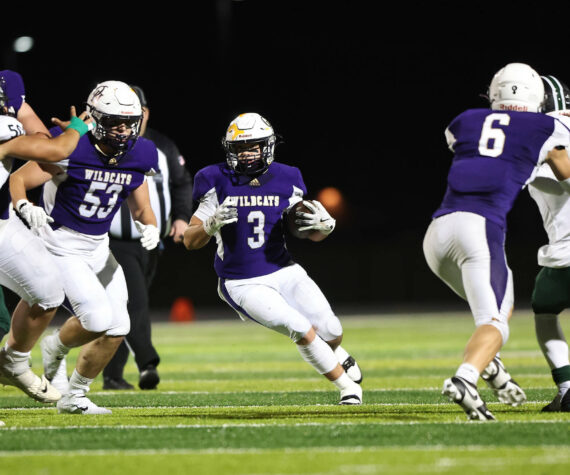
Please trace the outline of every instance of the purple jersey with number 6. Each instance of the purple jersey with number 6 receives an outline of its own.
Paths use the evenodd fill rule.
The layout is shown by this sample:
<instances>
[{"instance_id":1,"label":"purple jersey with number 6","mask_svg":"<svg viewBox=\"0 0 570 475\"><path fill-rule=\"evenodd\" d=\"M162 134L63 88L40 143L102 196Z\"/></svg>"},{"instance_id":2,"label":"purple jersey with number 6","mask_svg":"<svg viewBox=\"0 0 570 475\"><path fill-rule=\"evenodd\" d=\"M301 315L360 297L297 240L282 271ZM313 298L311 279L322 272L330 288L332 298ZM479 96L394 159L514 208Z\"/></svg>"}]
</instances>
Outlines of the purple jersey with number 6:
<instances>
[{"instance_id":1,"label":"purple jersey with number 6","mask_svg":"<svg viewBox=\"0 0 570 475\"><path fill-rule=\"evenodd\" d=\"M291 263L292 259L285 245L284 225L283 214L289 207L301 200L306 191L300 170L295 167L273 162L264 174L248 182L243 177L237 176L223 163L208 166L198 171L194 178L193 199L199 201L206 199L217 199L217 203L221 203L230 196L238 209L238 221L222 227L216 237L218 244L214 267L219 278L240 279L255 277L272 273ZM207 217L197 212L196 216L203 220Z\"/></svg>"},{"instance_id":2,"label":"purple jersey with number 6","mask_svg":"<svg viewBox=\"0 0 570 475\"><path fill-rule=\"evenodd\" d=\"M540 113L522 112L501 112L488 109L470 109L457 116L446 129L445 133L450 149L455 153L447 178L447 188L443 201L433 217L460 211L472 212L481 215L505 229L506 225L506 217L519 193L532 175L537 165L544 161L549 151L556 146L570 146L570 130L555 118Z\"/></svg>"},{"instance_id":3,"label":"purple jersey with number 6","mask_svg":"<svg viewBox=\"0 0 570 475\"><path fill-rule=\"evenodd\" d=\"M84 135L80 140L74 152L65 160L57 164L66 172L55 176L43 186L42 202L47 212L54 220L53 228L64 226L78 232L90 235L102 235L109 231L113 217L129 194L143 183L145 175L155 173L158 167L158 153L154 143L140 136L132 149L122 155L116 166L108 165L103 161L100 154L91 142L89 135ZM56 127L49 130L54 137L60 134L61 130Z\"/></svg>"}]
</instances>

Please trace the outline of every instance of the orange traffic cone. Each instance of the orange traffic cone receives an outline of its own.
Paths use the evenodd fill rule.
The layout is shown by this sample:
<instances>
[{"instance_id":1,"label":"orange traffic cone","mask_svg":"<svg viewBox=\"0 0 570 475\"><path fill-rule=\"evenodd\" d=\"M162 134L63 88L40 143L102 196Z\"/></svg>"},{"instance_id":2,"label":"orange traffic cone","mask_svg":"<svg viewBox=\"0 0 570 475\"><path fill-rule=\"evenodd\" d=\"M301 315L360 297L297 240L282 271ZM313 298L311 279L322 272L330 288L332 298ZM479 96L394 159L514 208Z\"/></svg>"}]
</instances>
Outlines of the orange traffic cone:
<instances>
[{"instance_id":1,"label":"orange traffic cone","mask_svg":"<svg viewBox=\"0 0 570 475\"><path fill-rule=\"evenodd\" d=\"M179 297L173 302L170 313L170 321L175 322L189 322L195 320L195 314L193 302L189 299L184 297Z\"/></svg>"}]
</instances>

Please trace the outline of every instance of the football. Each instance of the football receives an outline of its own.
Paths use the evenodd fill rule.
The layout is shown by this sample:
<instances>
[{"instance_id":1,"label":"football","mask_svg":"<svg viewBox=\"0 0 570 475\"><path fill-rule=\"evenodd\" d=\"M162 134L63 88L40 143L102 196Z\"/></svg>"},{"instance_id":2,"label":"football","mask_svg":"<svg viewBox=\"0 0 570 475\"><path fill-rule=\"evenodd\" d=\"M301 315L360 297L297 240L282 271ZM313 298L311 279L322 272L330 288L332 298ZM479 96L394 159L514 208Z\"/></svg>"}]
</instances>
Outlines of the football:
<instances>
[{"instance_id":1,"label":"football","mask_svg":"<svg viewBox=\"0 0 570 475\"><path fill-rule=\"evenodd\" d=\"M303 200L294 205L290 210L287 215L287 219L288 229L291 234L296 237L301 239L305 239L309 237L309 236L316 231L299 231L298 227L303 227L295 223L296 216L296 212L299 211L310 213L311 211L303 204Z\"/></svg>"}]
</instances>

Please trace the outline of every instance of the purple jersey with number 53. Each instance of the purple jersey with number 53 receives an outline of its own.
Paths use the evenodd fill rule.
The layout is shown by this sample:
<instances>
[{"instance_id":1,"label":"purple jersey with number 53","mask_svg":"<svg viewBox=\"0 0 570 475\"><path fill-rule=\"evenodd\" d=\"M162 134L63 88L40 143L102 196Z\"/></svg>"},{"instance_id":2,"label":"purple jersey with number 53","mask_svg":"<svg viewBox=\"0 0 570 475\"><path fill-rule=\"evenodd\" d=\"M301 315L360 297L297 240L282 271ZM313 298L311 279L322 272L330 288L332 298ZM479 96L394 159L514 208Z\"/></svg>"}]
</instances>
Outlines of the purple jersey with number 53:
<instances>
[{"instance_id":1,"label":"purple jersey with number 53","mask_svg":"<svg viewBox=\"0 0 570 475\"><path fill-rule=\"evenodd\" d=\"M64 226L81 233L92 235L102 235L109 231L113 217L129 194L143 183L145 175L154 173L158 167L158 153L154 143L140 136L133 148L122 156L116 166L108 165L103 162L99 153L91 142L89 135L84 135L80 140L74 152L65 160L56 164L63 168L65 173L53 177L44 187L42 201L47 213L54 219L53 228ZM54 137L61 133L60 128L52 128L50 131Z\"/></svg>"},{"instance_id":2,"label":"purple jersey with number 53","mask_svg":"<svg viewBox=\"0 0 570 475\"><path fill-rule=\"evenodd\" d=\"M285 244L283 213L291 206L301 200L306 193L306 188L299 169L295 167L273 162L265 173L248 183L232 173L224 162L203 168L196 173L194 181L193 196L194 201L210 200L211 204L221 203L230 196L238 211L238 221L222 227L216 237L218 246L214 265L218 276L222 278L237 279L256 277L274 272L289 264L292 260ZM199 210L194 214L203 221L208 217Z\"/></svg>"},{"instance_id":3,"label":"purple jersey with number 53","mask_svg":"<svg viewBox=\"0 0 570 475\"><path fill-rule=\"evenodd\" d=\"M505 229L506 225L506 217L519 193L532 175L537 165L545 160L549 151L556 146L570 146L570 130L555 118L540 113L503 111L496 111L488 109L470 109L457 116L446 129L445 133L450 149L455 153L447 178L447 187L443 201L437 211L433 214L434 218L457 211L471 212L481 215Z\"/></svg>"}]
</instances>

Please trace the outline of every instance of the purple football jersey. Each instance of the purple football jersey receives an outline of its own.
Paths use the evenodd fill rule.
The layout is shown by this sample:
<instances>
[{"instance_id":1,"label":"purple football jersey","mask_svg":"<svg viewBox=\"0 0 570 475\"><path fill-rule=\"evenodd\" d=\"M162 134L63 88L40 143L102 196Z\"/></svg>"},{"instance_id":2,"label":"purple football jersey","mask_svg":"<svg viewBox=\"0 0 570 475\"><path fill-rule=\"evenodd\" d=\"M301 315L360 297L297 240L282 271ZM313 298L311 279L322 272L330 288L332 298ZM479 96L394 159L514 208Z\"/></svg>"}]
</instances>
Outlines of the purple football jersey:
<instances>
[{"instance_id":1,"label":"purple football jersey","mask_svg":"<svg viewBox=\"0 0 570 475\"><path fill-rule=\"evenodd\" d=\"M8 99L7 103L8 111L15 116L25 100L25 89L23 79L19 73L9 70L2 70L0 73L0 78L3 79L3 85L4 91Z\"/></svg>"},{"instance_id":2,"label":"purple football jersey","mask_svg":"<svg viewBox=\"0 0 570 475\"><path fill-rule=\"evenodd\" d=\"M547 115L538 113L505 111L496 111L488 109L471 109L462 113L453 120L445 132L454 155L447 179L447 188L441 205L433 215L433 218L457 211L471 212L481 215L505 229L506 225L506 216L511 209L517 196L533 173L537 164L542 162L550 150L558 145L566 146L570 145L570 131L559 121Z\"/></svg>"},{"instance_id":3,"label":"purple football jersey","mask_svg":"<svg viewBox=\"0 0 570 475\"><path fill-rule=\"evenodd\" d=\"M222 278L237 279L256 277L274 272L291 263L292 259L286 247L285 236L284 211L306 194L306 188L299 168L273 162L265 173L248 183L238 177L223 163L208 166L198 171L194 178L193 199L197 202L210 192L216 193L219 204L229 197L235 202L238 212L238 221L223 226L217 236L218 246L214 266L218 276Z\"/></svg>"},{"instance_id":4,"label":"purple football jersey","mask_svg":"<svg viewBox=\"0 0 570 475\"><path fill-rule=\"evenodd\" d=\"M158 167L158 153L154 143L140 136L134 146L120 158L116 166L106 165L92 143L89 135L84 135L80 140L75 150L63 163L66 174L56 176L43 186L42 202L49 215L54 219L53 228L64 226L81 233L92 235L102 235L109 231L113 217L129 194L143 183L145 175L154 173ZM50 130L54 137L62 132L57 126Z\"/></svg>"}]
</instances>

